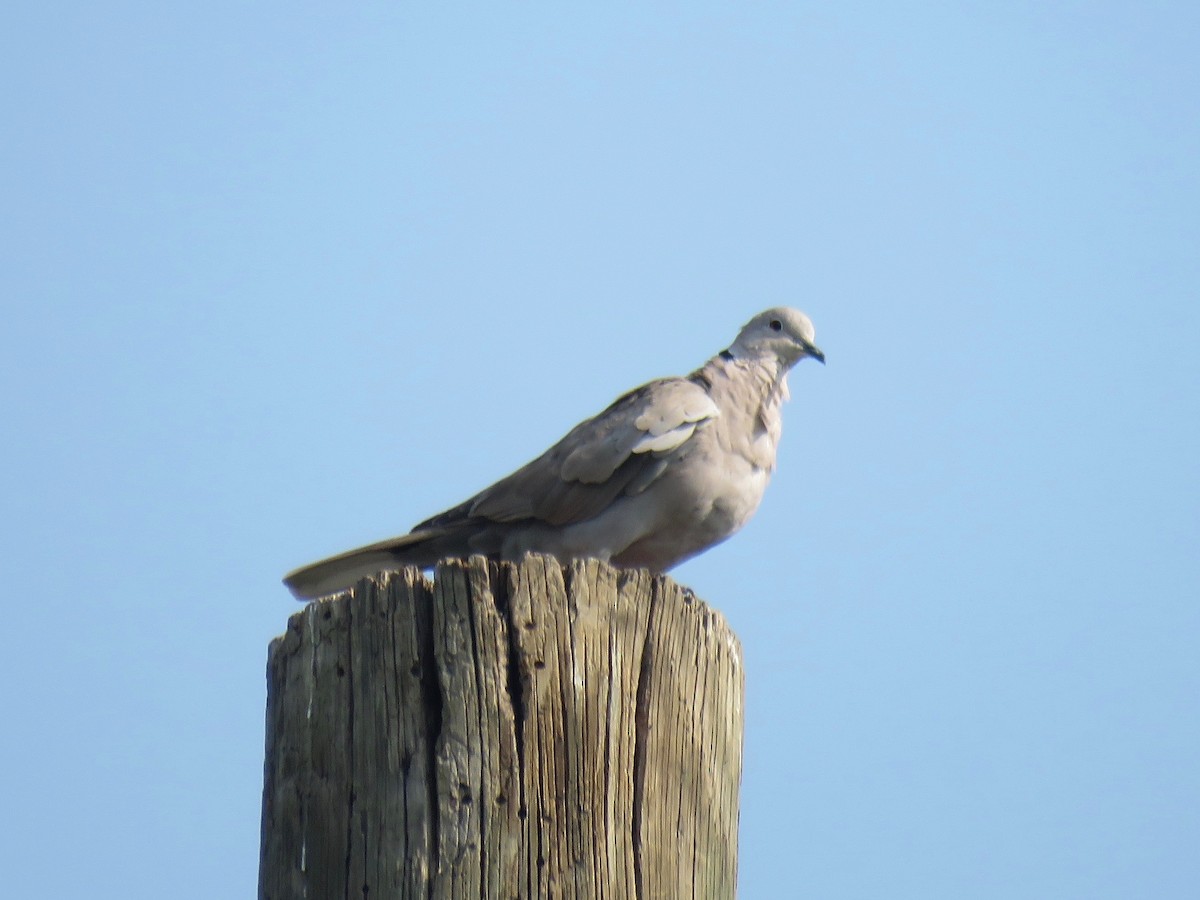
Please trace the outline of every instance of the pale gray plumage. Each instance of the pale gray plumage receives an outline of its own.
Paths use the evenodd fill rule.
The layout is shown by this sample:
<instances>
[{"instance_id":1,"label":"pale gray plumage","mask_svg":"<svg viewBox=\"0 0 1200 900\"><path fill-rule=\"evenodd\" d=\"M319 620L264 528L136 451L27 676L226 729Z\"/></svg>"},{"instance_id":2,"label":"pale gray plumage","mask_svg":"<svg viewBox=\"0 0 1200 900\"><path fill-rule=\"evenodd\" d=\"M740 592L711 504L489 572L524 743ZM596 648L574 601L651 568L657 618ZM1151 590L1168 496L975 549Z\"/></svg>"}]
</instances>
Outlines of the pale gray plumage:
<instances>
[{"instance_id":1,"label":"pale gray plumage","mask_svg":"<svg viewBox=\"0 0 1200 900\"><path fill-rule=\"evenodd\" d=\"M563 560L593 556L623 567L644 567L661 573L734 534L756 511L774 466L781 429L780 407L788 396L786 373L805 356L824 362L810 320L796 309L774 308L757 315L742 329L732 345L689 376L655 380L622 396L603 412L579 425L537 459L458 506L420 523L411 533L329 558L289 573L283 580L299 599L311 598L347 589L361 577L410 564L428 568L444 557L478 554L516 560L527 552L547 553Z\"/></svg>"}]
</instances>

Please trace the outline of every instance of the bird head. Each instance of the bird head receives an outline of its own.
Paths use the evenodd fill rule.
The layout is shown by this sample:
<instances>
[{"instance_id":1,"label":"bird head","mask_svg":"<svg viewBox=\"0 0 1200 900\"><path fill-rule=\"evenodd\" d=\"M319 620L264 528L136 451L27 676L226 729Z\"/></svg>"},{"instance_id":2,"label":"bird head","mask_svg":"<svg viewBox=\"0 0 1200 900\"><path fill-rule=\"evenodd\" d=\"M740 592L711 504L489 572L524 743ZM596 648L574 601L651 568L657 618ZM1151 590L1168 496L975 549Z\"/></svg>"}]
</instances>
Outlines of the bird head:
<instances>
[{"instance_id":1,"label":"bird head","mask_svg":"<svg viewBox=\"0 0 1200 900\"><path fill-rule=\"evenodd\" d=\"M753 318L742 328L728 352L736 358L746 359L773 357L779 360L785 368L789 368L805 357L811 357L824 364L825 358L823 353L814 343L815 333L812 323L804 313L787 307L779 307L764 311Z\"/></svg>"}]
</instances>

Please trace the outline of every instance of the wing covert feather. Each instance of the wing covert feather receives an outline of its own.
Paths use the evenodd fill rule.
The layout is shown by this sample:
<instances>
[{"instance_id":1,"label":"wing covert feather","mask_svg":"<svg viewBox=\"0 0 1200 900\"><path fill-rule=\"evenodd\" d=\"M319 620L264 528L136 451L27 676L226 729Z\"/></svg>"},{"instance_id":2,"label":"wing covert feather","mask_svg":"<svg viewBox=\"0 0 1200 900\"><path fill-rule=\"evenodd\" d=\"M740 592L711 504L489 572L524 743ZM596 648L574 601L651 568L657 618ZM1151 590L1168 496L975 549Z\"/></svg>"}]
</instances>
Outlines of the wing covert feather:
<instances>
[{"instance_id":1,"label":"wing covert feather","mask_svg":"<svg viewBox=\"0 0 1200 900\"><path fill-rule=\"evenodd\" d=\"M582 521L599 514L624 493L640 493L664 471L661 456L683 445L703 422L719 415L719 410L703 387L686 379L667 379L651 382L620 397L603 412L577 426L541 456L485 490L466 503L428 521L424 526L448 524L446 519L482 518L501 523L533 519L557 526Z\"/></svg>"}]
</instances>

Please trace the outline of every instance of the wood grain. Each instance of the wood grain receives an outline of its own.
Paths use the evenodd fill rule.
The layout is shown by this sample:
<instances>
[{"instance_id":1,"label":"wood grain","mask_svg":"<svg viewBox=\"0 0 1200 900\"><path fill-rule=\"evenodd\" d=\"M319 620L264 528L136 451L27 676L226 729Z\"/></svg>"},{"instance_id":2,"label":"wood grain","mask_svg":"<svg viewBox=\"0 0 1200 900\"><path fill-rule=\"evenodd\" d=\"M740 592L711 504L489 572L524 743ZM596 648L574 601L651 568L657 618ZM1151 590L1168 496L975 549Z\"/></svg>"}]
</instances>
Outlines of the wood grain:
<instances>
[{"instance_id":1,"label":"wood grain","mask_svg":"<svg viewBox=\"0 0 1200 900\"><path fill-rule=\"evenodd\" d=\"M267 724L259 897L267 900L294 898L621 898L734 897L744 686L739 644L721 616L669 579L586 560L564 568L551 558L530 556L519 565L447 560L429 582L414 568L362 581L348 594L311 604L295 615L269 650Z\"/></svg>"}]
</instances>

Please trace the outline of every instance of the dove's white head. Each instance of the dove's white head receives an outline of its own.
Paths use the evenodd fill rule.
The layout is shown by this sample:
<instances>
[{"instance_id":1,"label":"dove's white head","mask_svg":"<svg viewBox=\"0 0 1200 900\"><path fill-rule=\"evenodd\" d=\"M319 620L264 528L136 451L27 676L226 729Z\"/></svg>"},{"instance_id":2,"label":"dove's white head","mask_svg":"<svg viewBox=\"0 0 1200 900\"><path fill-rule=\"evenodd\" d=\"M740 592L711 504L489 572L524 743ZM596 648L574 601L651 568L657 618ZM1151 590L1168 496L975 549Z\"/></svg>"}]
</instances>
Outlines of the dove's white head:
<instances>
[{"instance_id":1,"label":"dove's white head","mask_svg":"<svg viewBox=\"0 0 1200 900\"><path fill-rule=\"evenodd\" d=\"M744 326L727 352L735 358L746 359L773 357L782 363L784 369L789 368L805 357L811 357L824 364L825 358L823 353L814 343L815 333L812 323L804 313L787 307L780 307L767 310L757 315Z\"/></svg>"}]
</instances>

